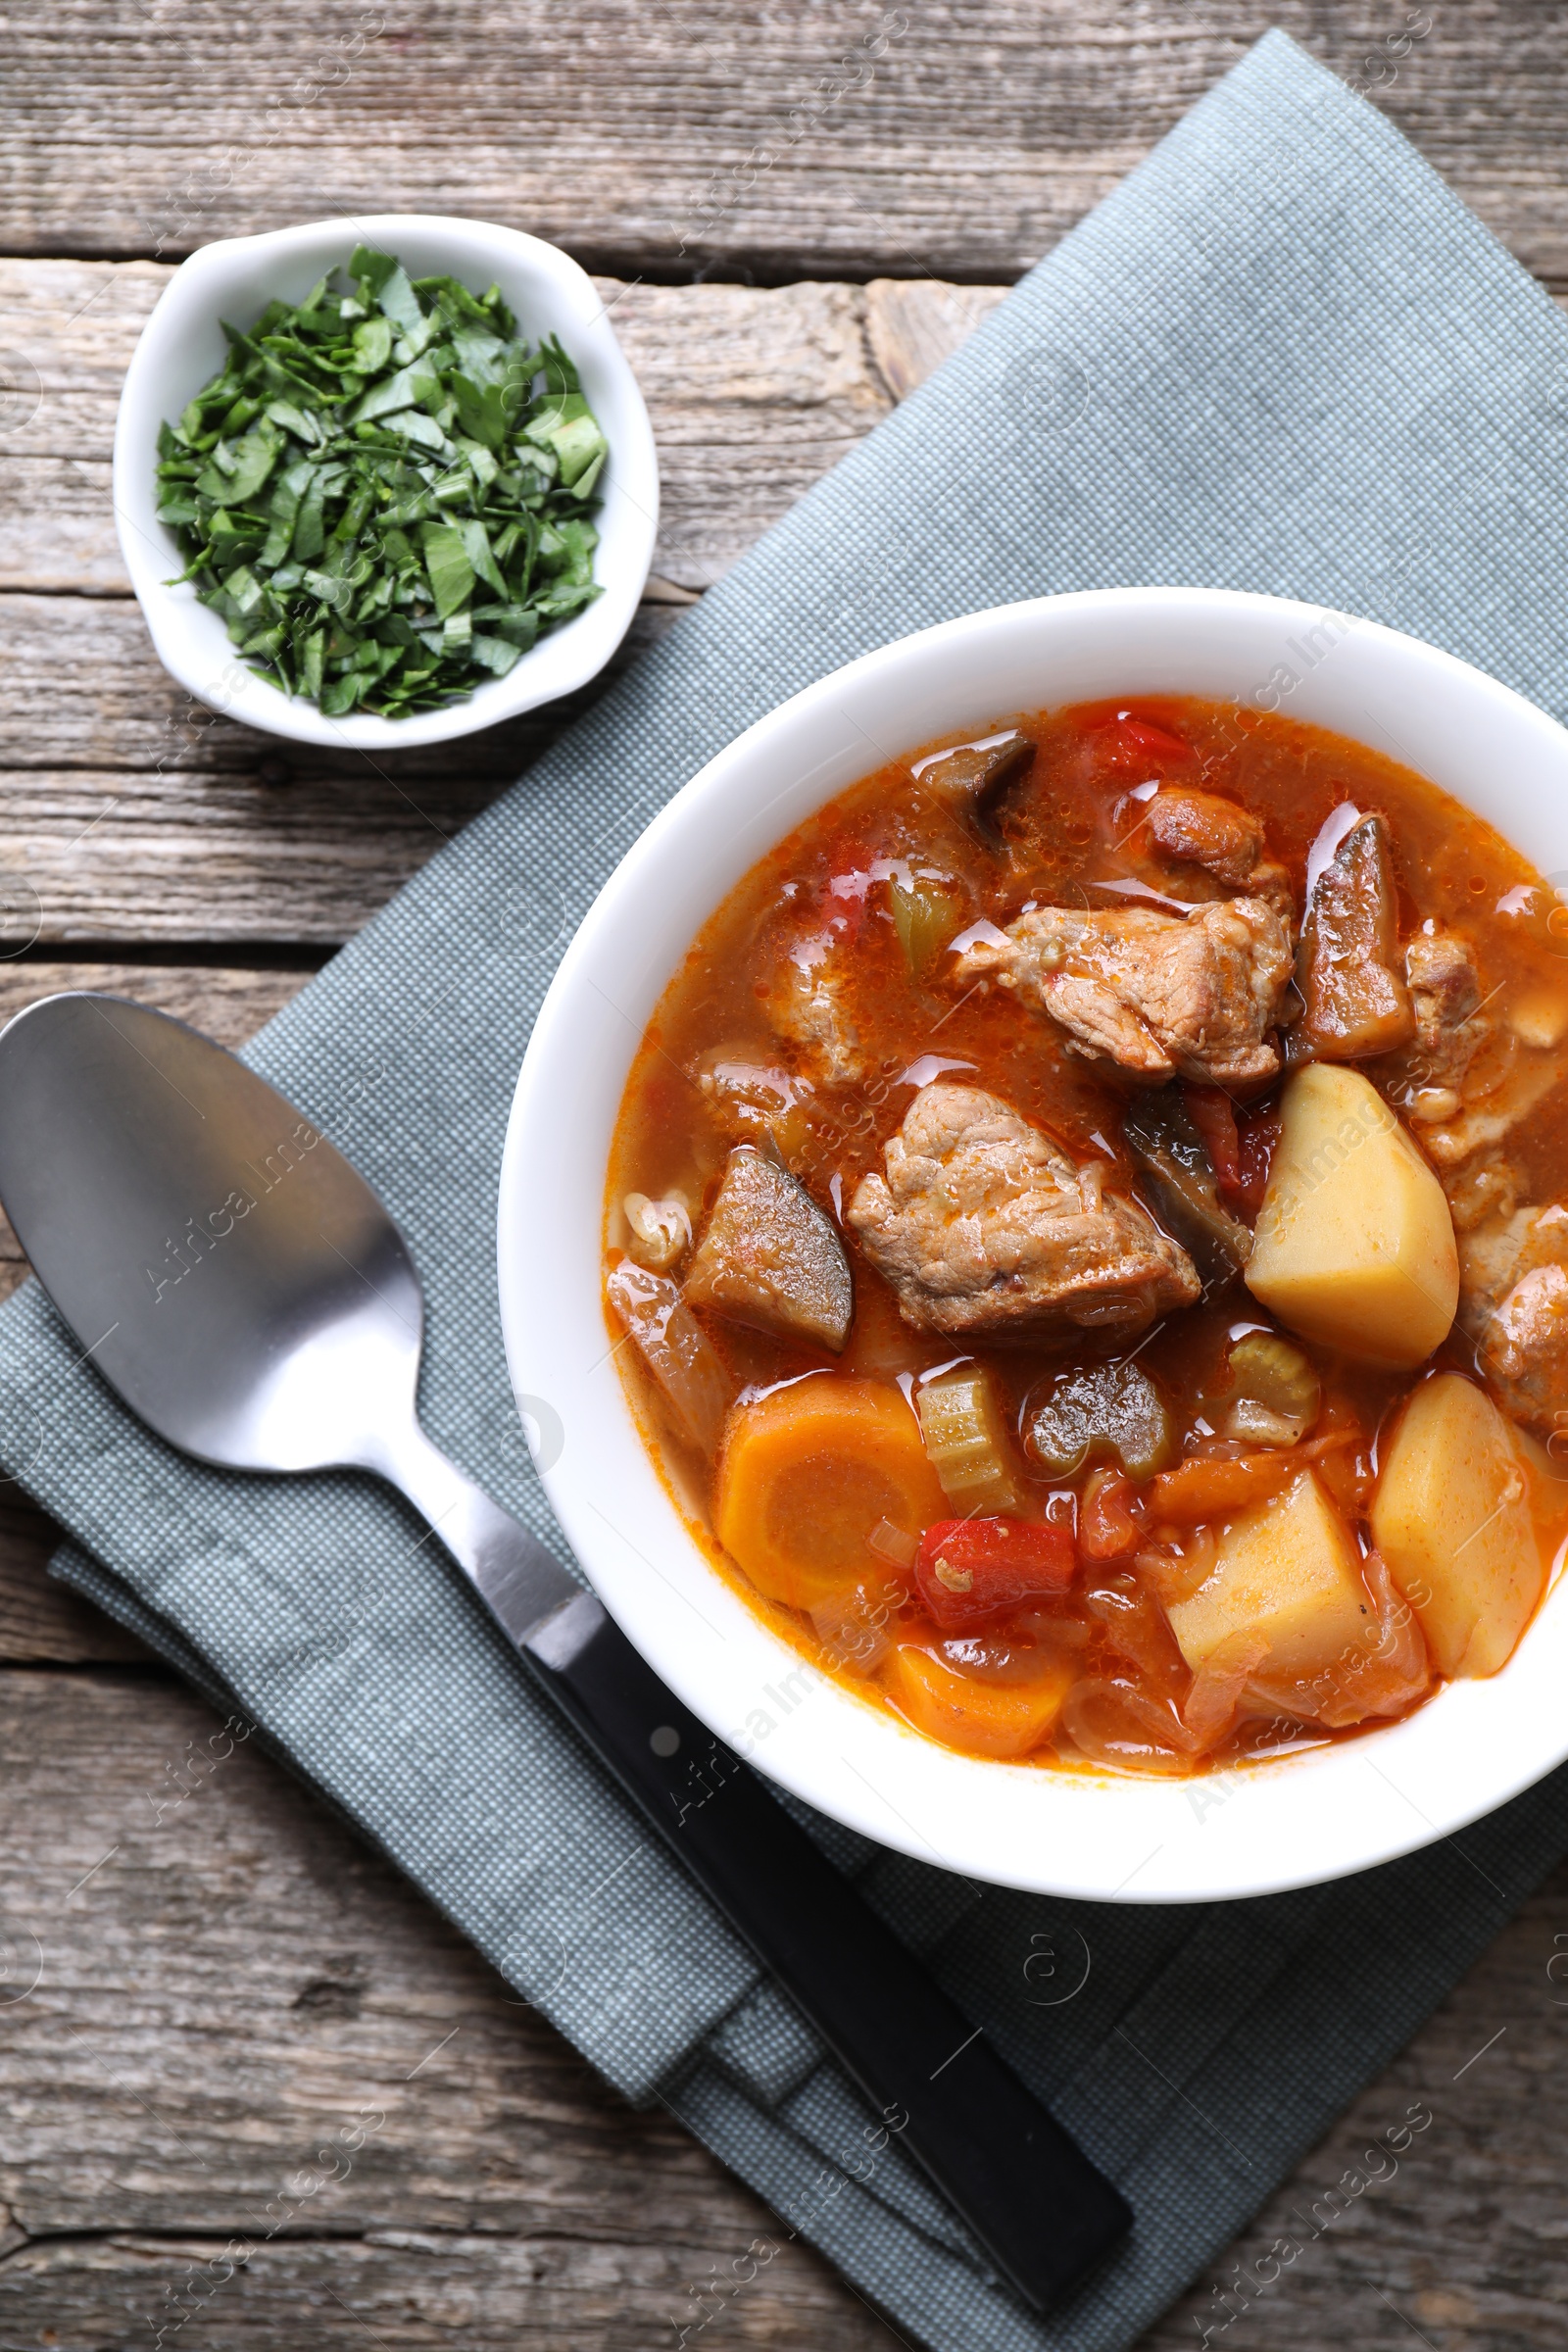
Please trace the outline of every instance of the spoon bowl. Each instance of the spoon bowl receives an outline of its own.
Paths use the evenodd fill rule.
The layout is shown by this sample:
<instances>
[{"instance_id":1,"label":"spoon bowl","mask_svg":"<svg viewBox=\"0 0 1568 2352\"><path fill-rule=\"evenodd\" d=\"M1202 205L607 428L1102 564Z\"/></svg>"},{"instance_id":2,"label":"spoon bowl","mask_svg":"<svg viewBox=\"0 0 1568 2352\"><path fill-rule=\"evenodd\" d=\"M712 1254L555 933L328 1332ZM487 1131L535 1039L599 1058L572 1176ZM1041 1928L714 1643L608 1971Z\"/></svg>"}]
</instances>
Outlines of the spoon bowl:
<instances>
[{"instance_id":1,"label":"spoon bowl","mask_svg":"<svg viewBox=\"0 0 1568 2352\"><path fill-rule=\"evenodd\" d=\"M379 1200L333 1145L265 1081L178 1021L124 1001L78 992L42 1001L11 1023L0 1043L8 1114L0 1140L0 1192L52 1298L105 1376L162 1438L206 1461L236 1469L301 1472L342 1463L380 1468L389 1426L412 1425L423 1321L422 1298L409 1251Z\"/></svg>"}]
</instances>

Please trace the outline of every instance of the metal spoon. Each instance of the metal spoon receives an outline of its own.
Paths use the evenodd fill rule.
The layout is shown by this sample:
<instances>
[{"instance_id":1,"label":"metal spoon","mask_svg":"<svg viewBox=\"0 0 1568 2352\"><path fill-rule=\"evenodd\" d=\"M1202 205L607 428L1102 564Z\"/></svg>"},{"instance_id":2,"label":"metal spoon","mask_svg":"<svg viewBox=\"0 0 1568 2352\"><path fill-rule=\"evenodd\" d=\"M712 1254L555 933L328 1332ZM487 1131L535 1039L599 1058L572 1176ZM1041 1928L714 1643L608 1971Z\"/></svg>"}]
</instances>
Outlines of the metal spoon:
<instances>
[{"instance_id":1,"label":"metal spoon","mask_svg":"<svg viewBox=\"0 0 1568 2352\"><path fill-rule=\"evenodd\" d=\"M176 1020L114 997L75 992L40 1001L0 1034L0 1198L38 1279L101 1375L162 1439L206 1462L257 1473L357 1467L387 1479L427 1518L525 1664L816 2028L904 2147L920 2161L1020 2295L1044 2309L1106 2251L1131 2222L1126 2204L750 1772L660 1682L588 1592L428 1441L415 1410L423 1323L420 1288L406 1244L370 1188L311 1121L235 1057Z\"/></svg>"}]
</instances>

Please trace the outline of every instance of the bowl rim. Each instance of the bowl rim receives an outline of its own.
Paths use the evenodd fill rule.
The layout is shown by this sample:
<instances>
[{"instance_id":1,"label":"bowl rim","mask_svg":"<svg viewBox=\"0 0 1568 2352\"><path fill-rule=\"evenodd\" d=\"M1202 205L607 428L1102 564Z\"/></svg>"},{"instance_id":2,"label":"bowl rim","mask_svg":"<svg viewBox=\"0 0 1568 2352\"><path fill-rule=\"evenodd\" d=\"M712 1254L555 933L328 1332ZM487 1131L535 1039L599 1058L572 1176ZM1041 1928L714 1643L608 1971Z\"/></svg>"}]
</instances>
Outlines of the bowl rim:
<instances>
[{"instance_id":1,"label":"bowl rim","mask_svg":"<svg viewBox=\"0 0 1568 2352\"><path fill-rule=\"evenodd\" d=\"M114 440L113 496L122 557L159 660L195 700L262 732L299 742L366 752L444 743L497 724L586 685L612 658L633 619L652 565L659 516L659 463L646 404L594 282L569 254L524 231L458 215L386 214L307 221L201 246L176 268L143 327L121 390ZM460 703L399 720L358 711L337 719L255 676L232 646L220 617L197 602L193 587L167 584L184 566L170 528L157 520L154 475L158 427L213 371L187 359L193 333L216 329L229 289L250 285L258 274L313 276L366 241L396 251L416 241L448 249L452 274L479 271L501 282L528 331L558 331L579 365L611 442L598 521L604 593L583 612L541 638L505 677L485 680Z\"/></svg>"},{"instance_id":2,"label":"bowl rim","mask_svg":"<svg viewBox=\"0 0 1568 2352\"><path fill-rule=\"evenodd\" d=\"M1396 738L1393 753L1474 808L1481 803L1450 780L1477 743L1491 747L1499 782L1483 809L1544 874L1568 868L1568 730L1510 689L1454 657L1376 622L1250 592L1145 586L1031 600L940 623L859 657L763 714L698 769L626 852L568 945L535 1023L513 1098L498 1200L498 1281L509 1370L524 1423L538 1429L545 1396L564 1441L538 1461L545 1492L586 1574L628 1637L707 1726L797 1796L878 1842L981 1881L1077 1899L1168 1902L1238 1898L1331 1881L1445 1838L1527 1788L1568 1755L1568 1726L1553 1698L1568 1661L1568 1601L1559 1572L1508 1666L1489 1682L1449 1685L1411 1717L1339 1745L1189 1781L1160 1782L979 1760L941 1747L807 1665L720 1577L689 1535L651 1462L611 1358L598 1280L608 1131L598 1106L619 1095L646 1018L693 937L733 882L807 813L895 754L947 731L915 719L921 697L984 673L986 660L1124 660L1126 674L1105 693L1197 692L1239 702L1317 687L1293 712L1389 753L1379 694L1428 752L1413 760ZM1183 645L1229 662L1246 691L1138 684L1139 667L1179 659ZM952 729L1023 709L1101 697L1094 691L998 699L976 686ZM561 1224L551 1251L531 1247L544 1218ZM680 903L682 858L705 875ZM877 711L893 711L894 752L877 735ZM1511 791L1517 823L1496 815ZM591 1204L582 1195L597 1152Z\"/></svg>"}]
</instances>

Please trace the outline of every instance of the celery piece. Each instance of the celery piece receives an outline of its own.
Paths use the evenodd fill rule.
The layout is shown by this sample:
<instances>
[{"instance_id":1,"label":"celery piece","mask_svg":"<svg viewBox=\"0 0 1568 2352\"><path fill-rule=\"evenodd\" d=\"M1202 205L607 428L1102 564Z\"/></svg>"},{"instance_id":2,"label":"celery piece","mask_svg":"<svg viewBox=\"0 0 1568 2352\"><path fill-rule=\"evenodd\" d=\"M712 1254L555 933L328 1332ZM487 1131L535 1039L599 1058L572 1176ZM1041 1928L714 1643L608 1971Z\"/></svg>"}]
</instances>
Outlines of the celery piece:
<instances>
[{"instance_id":1,"label":"celery piece","mask_svg":"<svg viewBox=\"0 0 1568 2352\"><path fill-rule=\"evenodd\" d=\"M926 1453L956 1515L1015 1515L1023 1505L1024 1491L992 1378L986 1367L970 1363L927 1381L916 1392L915 1401Z\"/></svg>"},{"instance_id":2,"label":"celery piece","mask_svg":"<svg viewBox=\"0 0 1568 2352\"><path fill-rule=\"evenodd\" d=\"M957 884L942 878L917 874L906 884L897 878L890 883L891 906L895 927L912 978L919 979L942 948L956 934L962 923L962 907Z\"/></svg>"}]
</instances>

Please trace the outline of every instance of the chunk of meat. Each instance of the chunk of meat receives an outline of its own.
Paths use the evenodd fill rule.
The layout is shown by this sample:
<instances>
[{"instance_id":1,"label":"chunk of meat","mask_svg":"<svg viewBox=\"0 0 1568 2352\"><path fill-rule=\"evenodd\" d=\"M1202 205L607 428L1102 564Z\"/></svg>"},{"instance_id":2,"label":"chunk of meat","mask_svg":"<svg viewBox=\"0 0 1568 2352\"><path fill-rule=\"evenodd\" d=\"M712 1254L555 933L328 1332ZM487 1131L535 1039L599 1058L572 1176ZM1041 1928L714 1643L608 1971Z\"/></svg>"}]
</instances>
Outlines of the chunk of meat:
<instances>
[{"instance_id":1,"label":"chunk of meat","mask_svg":"<svg viewBox=\"0 0 1568 2352\"><path fill-rule=\"evenodd\" d=\"M1407 1048L1385 1060L1371 1073L1388 1099L1411 1120L1446 1188L1458 1231L1472 1230L1486 1220L1512 1214L1517 1199L1517 1178L1499 1151L1506 1139L1559 1082L1568 1054L1548 1039L1537 1044L1487 1015L1473 949L1459 934L1431 925L1407 943L1405 962L1415 1029Z\"/></svg>"},{"instance_id":2,"label":"chunk of meat","mask_svg":"<svg viewBox=\"0 0 1568 2352\"><path fill-rule=\"evenodd\" d=\"M938 1082L922 1090L885 1150L886 1177L871 1173L862 1178L847 1213L872 1263L894 1288L905 1321L926 1332L1024 1337L1083 1327L1137 1332L1165 1310L1194 1302L1201 1288L1190 1258L1131 1200L1102 1192L1103 1162L1080 1167L1003 1100L981 1090Z\"/></svg>"},{"instance_id":3,"label":"chunk of meat","mask_svg":"<svg viewBox=\"0 0 1568 2352\"><path fill-rule=\"evenodd\" d=\"M1406 1049L1374 1073L1382 1089L1418 1125L1425 1127L1453 1121L1463 1107L1463 1086L1476 1053L1492 1034L1494 1024L1477 1012L1483 997L1473 950L1459 934L1430 925L1406 944L1404 962L1414 1024L1414 1036Z\"/></svg>"},{"instance_id":4,"label":"chunk of meat","mask_svg":"<svg viewBox=\"0 0 1568 2352\"><path fill-rule=\"evenodd\" d=\"M1322 1060L1348 1060L1391 1053L1412 1039L1416 1023L1399 956L1396 892L1388 825L1375 813L1354 823L1312 884L1299 946L1297 979L1305 1009L1294 1039L1298 1050Z\"/></svg>"},{"instance_id":5,"label":"chunk of meat","mask_svg":"<svg viewBox=\"0 0 1568 2352\"><path fill-rule=\"evenodd\" d=\"M956 961L956 978L961 986L989 977L1035 1004L1072 1034L1071 1052L1115 1062L1152 1084L1178 1074L1223 1085L1267 1078L1279 1069L1279 1053L1265 1038L1293 973L1289 931L1276 910L1261 900L1246 896L1200 906L1185 917L1140 908L1086 912L1050 906L1019 917L1003 935L968 946Z\"/></svg>"},{"instance_id":6,"label":"chunk of meat","mask_svg":"<svg viewBox=\"0 0 1568 2352\"><path fill-rule=\"evenodd\" d=\"M1456 1167L1440 1168L1440 1180L1444 1185L1456 1234L1468 1233L1490 1219L1507 1219L1518 1205L1519 1177L1511 1164L1494 1145Z\"/></svg>"},{"instance_id":7,"label":"chunk of meat","mask_svg":"<svg viewBox=\"0 0 1568 2352\"><path fill-rule=\"evenodd\" d=\"M1239 804L1197 789L1163 787L1147 803L1146 819L1153 843L1171 859L1200 863L1221 880L1243 889L1264 854L1265 838L1261 821Z\"/></svg>"},{"instance_id":8,"label":"chunk of meat","mask_svg":"<svg viewBox=\"0 0 1568 2352\"><path fill-rule=\"evenodd\" d=\"M1223 884L1273 903L1287 915L1294 909L1294 896L1285 867L1266 856L1267 844L1262 821L1236 802L1200 790L1163 786L1147 804L1146 820L1152 843L1167 860L1198 865Z\"/></svg>"},{"instance_id":9,"label":"chunk of meat","mask_svg":"<svg viewBox=\"0 0 1568 2352\"><path fill-rule=\"evenodd\" d=\"M836 1352L845 1346L854 1309L853 1282L846 1255L833 1224L800 1184L759 1152L744 1144L733 1152L682 1290L684 1300L785 1338L813 1343Z\"/></svg>"},{"instance_id":10,"label":"chunk of meat","mask_svg":"<svg viewBox=\"0 0 1568 2352\"><path fill-rule=\"evenodd\" d=\"M1493 1219L1460 1239L1460 1323L1476 1344L1479 1365L1505 1412L1545 1441L1568 1428L1568 1206L1519 1209L1508 1217Z\"/></svg>"},{"instance_id":11,"label":"chunk of meat","mask_svg":"<svg viewBox=\"0 0 1568 2352\"><path fill-rule=\"evenodd\" d=\"M1481 1001L1481 987L1473 948L1459 934L1430 925L1408 943L1405 953L1405 966L1416 1027L1416 1045L1423 1053L1451 1054L1469 1033L1469 1024Z\"/></svg>"},{"instance_id":12,"label":"chunk of meat","mask_svg":"<svg viewBox=\"0 0 1568 2352\"><path fill-rule=\"evenodd\" d=\"M741 1043L723 1044L705 1053L691 1073L716 1125L731 1143L771 1144L790 1167L799 1168L808 1160L812 1139L810 1117L814 1090L809 1081L787 1070L765 1051Z\"/></svg>"},{"instance_id":13,"label":"chunk of meat","mask_svg":"<svg viewBox=\"0 0 1568 2352\"><path fill-rule=\"evenodd\" d=\"M1441 1173L1459 1167L1480 1152L1497 1148L1554 1087L1564 1071L1564 1054L1524 1048L1510 1032L1495 1029L1480 1041L1455 1091L1457 1105L1450 1114L1421 1127L1421 1141Z\"/></svg>"},{"instance_id":14,"label":"chunk of meat","mask_svg":"<svg viewBox=\"0 0 1568 2352\"><path fill-rule=\"evenodd\" d=\"M826 933L799 940L779 960L767 1001L769 1016L777 1033L799 1047L811 1074L825 1085L852 1085L866 1075L869 1065L854 1015L847 1002L834 940Z\"/></svg>"}]
</instances>

